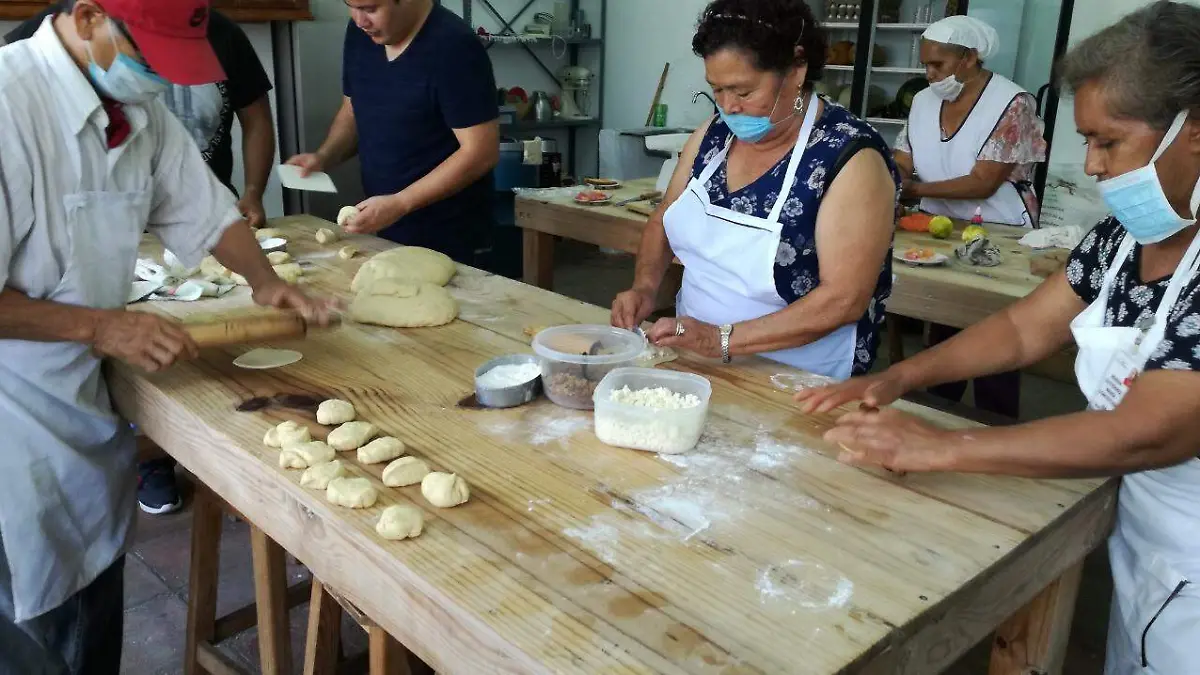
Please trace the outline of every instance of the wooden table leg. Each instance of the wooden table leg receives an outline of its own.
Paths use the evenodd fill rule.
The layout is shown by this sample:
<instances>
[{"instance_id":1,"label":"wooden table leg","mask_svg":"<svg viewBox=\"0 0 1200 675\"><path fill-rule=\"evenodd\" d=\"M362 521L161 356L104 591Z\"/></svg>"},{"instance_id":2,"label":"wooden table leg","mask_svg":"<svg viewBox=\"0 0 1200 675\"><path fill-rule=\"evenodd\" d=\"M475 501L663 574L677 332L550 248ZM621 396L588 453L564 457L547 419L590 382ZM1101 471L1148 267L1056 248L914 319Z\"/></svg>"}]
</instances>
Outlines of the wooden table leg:
<instances>
[{"instance_id":1,"label":"wooden table leg","mask_svg":"<svg viewBox=\"0 0 1200 675\"><path fill-rule=\"evenodd\" d=\"M340 649L342 609L336 599L324 590L324 586L314 578L312 584L306 640L304 675L334 675L337 671Z\"/></svg>"},{"instance_id":2,"label":"wooden table leg","mask_svg":"<svg viewBox=\"0 0 1200 675\"><path fill-rule=\"evenodd\" d=\"M368 627L369 647L369 675L410 675L410 670L408 662L408 651L393 638L382 628L373 625Z\"/></svg>"},{"instance_id":3,"label":"wooden table leg","mask_svg":"<svg viewBox=\"0 0 1200 675\"><path fill-rule=\"evenodd\" d=\"M207 672L198 661L199 646L214 639L216 627L216 611L219 559L219 549L222 526L222 512L220 504L213 494L201 484L197 483L194 496L185 647L184 662L184 672L189 675Z\"/></svg>"},{"instance_id":4,"label":"wooden table leg","mask_svg":"<svg viewBox=\"0 0 1200 675\"><path fill-rule=\"evenodd\" d=\"M251 526L251 536L258 628L260 662L263 675L289 675L292 671L287 600L287 585L285 551L258 528Z\"/></svg>"},{"instance_id":5,"label":"wooden table leg","mask_svg":"<svg viewBox=\"0 0 1200 675\"><path fill-rule=\"evenodd\" d=\"M1079 561L997 629L994 639L989 675L1058 675L1063 668L1077 596L1081 580L1083 562Z\"/></svg>"},{"instance_id":6,"label":"wooden table leg","mask_svg":"<svg viewBox=\"0 0 1200 675\"><path fill-rule=\"evenodd\" d=\"M905 359L902 329L902 318L896 315L891 314L887 314L885 318L885 330L887 335L889 350L889 365L898 363Z\"/></svg>"},{"instance_id":7,"label":"wooden table leg","mask_svg":"<svg viewBox=\"0 0 1200 675\"><path fill-rule=\"evenodd\" d=\"M554 236L526 228L523 233L523 281L527 284L552 291L554 270L554 249L555 243Z\"/></svg>"}]
</instances>

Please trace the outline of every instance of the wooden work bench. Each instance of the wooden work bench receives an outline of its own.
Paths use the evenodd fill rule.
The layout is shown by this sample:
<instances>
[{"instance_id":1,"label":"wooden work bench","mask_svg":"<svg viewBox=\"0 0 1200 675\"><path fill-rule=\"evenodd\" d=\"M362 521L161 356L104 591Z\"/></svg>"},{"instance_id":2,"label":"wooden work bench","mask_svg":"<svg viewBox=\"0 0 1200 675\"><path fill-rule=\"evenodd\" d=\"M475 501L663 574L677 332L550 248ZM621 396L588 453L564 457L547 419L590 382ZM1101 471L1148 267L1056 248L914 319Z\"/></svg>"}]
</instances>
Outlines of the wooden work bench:
<instances>
[{"instance_id":1,"label":"wooden work bench","mask_svg":"<svg viewBox=\"0 0 1200 675\"><path fill-rule=\"evenodd\" d=\"M842 465L821 437L835 417L799 415L789 396L803 375L757 358L726 366L687 357L663 367L700 373L714 384L706 436L690 454L661 456L603 446L592 433L590 414L557 408L545 400L507 412L460 409L477 365L497 355L528 351L530 326L605 321L608 311L465 267L450 286L461 305L460 320L441 328L402 330L347 324L300 342L270 345L303 351L303 361L278 370L239 370L230 361L247 348L217 349L160 374L146 375L118 365L111 368L111 387L118 409L204 484L440 673L708 673L935 673L999 627L992 675L1057 671L1062 666L1082 560L1109 533L1117 482L1032 480L962 475L894 475ZM352 453L341 454L353 474L369 477L381 490L380 503L368 510L344 510L299 485L300 472L279 469L276 452L261 444L266 429L287 418L315 425L310 415L277 407L249 414L235 410L245 399L287 393L348 398L360 414L439 469L456 472L471 484L471 501L455 509L435 510L413 488L383 488L380 466L359 466ZM319 219L303 216L273 221L287 232L293 255L309 263L304 282L313 292L346 298L350 278L366 256L343 262L312 241ZM384 505L410 502L426 512L425 532L413 541L383 542L373 528ZM249 307L246 288L217 301L139 305L180 318ZM900 406L944 426L971 426L970 422L904 402ZM362 236L353 242L368 253L387 243Z\"/></svg>"}]
</instances>

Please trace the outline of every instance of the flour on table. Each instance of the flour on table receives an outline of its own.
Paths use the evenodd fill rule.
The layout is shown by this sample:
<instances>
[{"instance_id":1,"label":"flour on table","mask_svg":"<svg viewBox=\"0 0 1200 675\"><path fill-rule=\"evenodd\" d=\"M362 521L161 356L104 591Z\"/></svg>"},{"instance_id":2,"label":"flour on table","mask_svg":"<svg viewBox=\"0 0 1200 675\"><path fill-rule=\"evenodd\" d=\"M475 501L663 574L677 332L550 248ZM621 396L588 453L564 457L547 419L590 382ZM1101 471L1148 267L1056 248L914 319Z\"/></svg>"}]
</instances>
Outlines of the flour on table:
<instances>
[{"instance_id":1,"label":"flour on table","mask_svg":"<svg viewBox=\"0 0 1200 675\"><path fill-rule=\"evenodd\" d=\"M524 409L520 417L503 417L481 416L477 417L480 430L489 435L513 442L541 446L553 443L565 445L566 441L578 433L589 428L592 422L590 413L565 409L554 406L540 406Z\"/></svg>"},{"instance_id":2,"label":"flour on table","mask_svg":"<svg viewBox=\"0 0 1200 675\"><path fill-rule=\"evenodd\" d=\"M797 392L809 389L822 387L834 384L838 381L827 376L805 373L778 373L771 376L770 380L777 389L788 392Z\"/></svg>"},{"instance_id":3,"label":"flour on table","mask_svg":"<svg viewBox=\"0 0 1200 675\"><path fill-rule=\"evenodd\" d=\"M850 580L814 561L790 560L783 563L768 566L760 572L756 586L760 594L760 602L764 605L776 604L783 609L798 608L811 611L817 611L837 609L845 606L853 596L854 584Z\"/></svg>"}]
</instances>

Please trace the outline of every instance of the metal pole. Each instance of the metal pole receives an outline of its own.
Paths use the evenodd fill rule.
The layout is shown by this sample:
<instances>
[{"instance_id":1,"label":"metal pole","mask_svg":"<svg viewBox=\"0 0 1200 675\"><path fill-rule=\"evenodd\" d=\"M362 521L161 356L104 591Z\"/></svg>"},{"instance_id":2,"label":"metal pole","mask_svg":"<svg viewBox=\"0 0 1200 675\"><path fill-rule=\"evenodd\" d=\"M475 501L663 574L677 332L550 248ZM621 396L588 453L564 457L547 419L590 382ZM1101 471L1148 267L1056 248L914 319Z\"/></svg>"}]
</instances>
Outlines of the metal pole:
<instances>
[{"instance_id":1,"label":"metal pole","mask_svg":"<svg viewBox=\"0 0 1200 675\"><path fill-rule=\"evenodd\" d=\"M1035 190L1040 203L1043 199L1048 172L1049 159L1053 144L1054 131L1057 120L1057 113L1060 101L1059 89L1054 83L1054 73L1052 68L1051 77L1051 83L1046 100L1045 123L1045 132L1044 136L1047 144L1047 160L1036 167L1035 174ZM1054 53L1054 63L1057 64L1058 60L1066 53L1069 40L1075 0L1063 0L1059 18Z\"/></svg>"}]
</instances>

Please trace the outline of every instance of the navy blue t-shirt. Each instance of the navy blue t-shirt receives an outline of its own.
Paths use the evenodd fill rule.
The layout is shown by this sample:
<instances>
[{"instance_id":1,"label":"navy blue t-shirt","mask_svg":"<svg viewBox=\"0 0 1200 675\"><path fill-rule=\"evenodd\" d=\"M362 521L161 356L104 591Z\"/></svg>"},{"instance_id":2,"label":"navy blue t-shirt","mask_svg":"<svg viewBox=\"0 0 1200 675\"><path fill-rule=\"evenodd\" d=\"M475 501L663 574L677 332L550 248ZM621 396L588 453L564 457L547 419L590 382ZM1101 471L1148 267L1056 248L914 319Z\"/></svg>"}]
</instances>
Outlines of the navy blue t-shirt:
<instances>
[{"instance_id":1,"label":"navy blue t-shirt","mask_svg":"<svg viewBox=\"0 0 1200 675\"><path fill-rule=\"evenodd\" d=\"M364 188L368 197L398 193L425 176L460 148L453 131L493 121L498 117L495 80L489 56L475 33L459 17L444 7L436 6L408 48L397 58L389 62L384 49L350 21L344 44L343 89L352 102L359 139L358 147ZM480 226L490 222L493 179L490 172L462 192L413 213L381 232L382 236L402 244L426 246L468 263Z\"/></svg>"}]
</instances>

